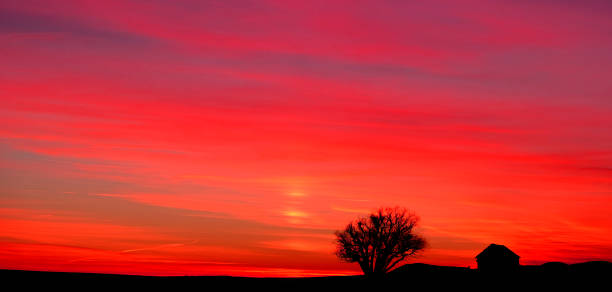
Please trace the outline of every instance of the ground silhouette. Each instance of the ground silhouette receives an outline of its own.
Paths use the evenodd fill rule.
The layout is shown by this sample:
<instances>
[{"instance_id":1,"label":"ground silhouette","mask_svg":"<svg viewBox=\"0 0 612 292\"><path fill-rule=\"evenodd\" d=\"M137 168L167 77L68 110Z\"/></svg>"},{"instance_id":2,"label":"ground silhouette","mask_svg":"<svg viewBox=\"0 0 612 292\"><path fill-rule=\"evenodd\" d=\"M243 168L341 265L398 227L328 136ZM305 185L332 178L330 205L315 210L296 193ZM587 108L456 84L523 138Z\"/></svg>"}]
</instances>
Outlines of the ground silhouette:
<instances>
[{"instance_id":1,"label":"ground silhouette","mask_svg":"<svg viewBox=\"0 0 612 292\"><path fill-rule=\"evenodd\" d=\"M77 273L47 272L0 270L0 278L4 287L17 287L21 290L32 291L44 290L59 291L80 291L94 289L102 291L109 290L152 290L156 291L207 290L225 290L252 291L256 290L275 291L321 289L343 291L379 291L383 289L400 289L404 290L423 289L449 289L456 291L465 291L505 290L514 289L522 291L549 291L553 289L564 289L572 288L581 291L594 291L608 284L612 273L612 262L596 261L568 265L556 262L536 266L532 265L522 266L514 272L493 275L473 269L459 267L439 266L418 263L401 266L382 278L373 279L363 276L344 276L301 278L258 278L215 276L184 276L162 277Z\"/></svg>"}]
</instances>

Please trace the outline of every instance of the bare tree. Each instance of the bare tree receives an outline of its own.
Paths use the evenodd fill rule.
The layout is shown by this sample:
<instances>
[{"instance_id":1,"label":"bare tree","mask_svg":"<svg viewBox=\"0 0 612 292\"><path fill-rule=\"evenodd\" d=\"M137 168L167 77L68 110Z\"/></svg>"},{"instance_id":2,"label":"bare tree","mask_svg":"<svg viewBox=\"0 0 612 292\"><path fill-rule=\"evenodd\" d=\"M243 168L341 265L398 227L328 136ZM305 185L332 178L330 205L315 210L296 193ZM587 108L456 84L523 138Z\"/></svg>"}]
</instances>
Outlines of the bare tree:
<instances>
[{"instance_id":1,"label":"bare tree","mask_svg":"<svg viewBox=\"0 0 612 292\"><path fill-rule=\"evenodd\" d=\"M348 262L357 262L366 276L372 276L383 275L391 270L399 263L423 250L427 244L424 238L414 233L414 229L420 219L412 213L407 212L404 208L394 208L382 208L366 217L362 217L348 224L344 230L335 232L337 247L336 255L342 260Z\"/></svg>"}]
</instances>

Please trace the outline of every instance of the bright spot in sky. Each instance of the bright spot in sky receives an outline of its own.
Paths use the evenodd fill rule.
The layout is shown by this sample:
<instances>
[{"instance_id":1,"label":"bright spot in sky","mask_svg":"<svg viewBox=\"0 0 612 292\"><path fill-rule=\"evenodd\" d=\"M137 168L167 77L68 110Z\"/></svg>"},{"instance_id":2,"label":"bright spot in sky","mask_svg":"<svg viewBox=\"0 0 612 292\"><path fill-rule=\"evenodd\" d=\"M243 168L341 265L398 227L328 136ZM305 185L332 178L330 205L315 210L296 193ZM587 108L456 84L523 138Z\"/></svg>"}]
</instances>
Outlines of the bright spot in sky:
<instances>
[{"instance_id":1,"label":"bright spot in sky","mask_svg":"<svg viewBox=\"0 0 612 292\"><path fill-rule=\"evenodd\" d=\"M304 212L295 210L286 210L285 212L284 210L284 215L285 215L289 217L305 218L308 217L308 214Z\"/></svg>"},{"instance_id":2,"label":"bright spot in sky","mask_svg":"<svg viewBox=\"0 0 612 292\"><path fill-rule=\"evenodd\" d=\"M300 192L292 192L288 194L289 196L294 197L302 197L307 196L304 193Z\"/></svg>"}]
</instances>

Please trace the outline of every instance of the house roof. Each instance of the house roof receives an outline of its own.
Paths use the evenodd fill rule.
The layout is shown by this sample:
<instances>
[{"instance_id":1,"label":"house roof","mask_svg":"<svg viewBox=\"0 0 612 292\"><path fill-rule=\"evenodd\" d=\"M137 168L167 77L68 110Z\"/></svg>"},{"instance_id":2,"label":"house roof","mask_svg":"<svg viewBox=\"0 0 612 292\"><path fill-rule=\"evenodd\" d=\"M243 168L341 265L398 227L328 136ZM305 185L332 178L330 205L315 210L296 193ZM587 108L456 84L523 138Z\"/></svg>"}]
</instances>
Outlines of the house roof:
<instances>
[{"instance_id":1,"label":"house roof","mask_svg":"<svg viewBox=\"0 0 612 292\"><path fill-rule=\"evenodd\" d=\"M511 256L519 258L519 256L513 252L508 248L503 245L491 244L476 256L477 259L484 256L485 257L496 257Z\"/></svg>"}]
</instances>

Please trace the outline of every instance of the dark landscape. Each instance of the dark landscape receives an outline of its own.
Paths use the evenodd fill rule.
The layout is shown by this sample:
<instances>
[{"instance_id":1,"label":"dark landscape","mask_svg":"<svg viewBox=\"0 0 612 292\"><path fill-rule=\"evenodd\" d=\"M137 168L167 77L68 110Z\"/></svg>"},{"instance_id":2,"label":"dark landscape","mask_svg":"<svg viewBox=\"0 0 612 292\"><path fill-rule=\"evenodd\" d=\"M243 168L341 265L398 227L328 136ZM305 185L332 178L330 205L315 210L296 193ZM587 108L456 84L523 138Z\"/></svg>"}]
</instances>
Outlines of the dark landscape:
<instances>
[{"instance_id":1,"label":"dark landscape","mask_svg":"<svg viewBox=\"0 0 612 292\"><path fill-rule=\"evenodd\" d=\"M204 290L221 287L229 289L261 289L278 290L313 289L330 289L346 291L357 291L376 290L380 288L421 289L451 288L455 290L500 290L512 288L522 291L536 289L545 291L555 287L561 288L566 287L594 290L608 286L612 277L612 262L602 261L592 261L583 263L571 264L553 262L537 265L525 265L513 272L483 272L476 269L447 266L438 266L419 263L404 265L388 274L384 279L372 279L361 276L343 276L292 278L260 278L217 276L174 276L166 277L83 273L0 270L2 281L5 285L15 285L21 290L43 286L49 289L74 290L88 290L93 287L100 289L135 289Z\"/></svg>"}]
</instances>

